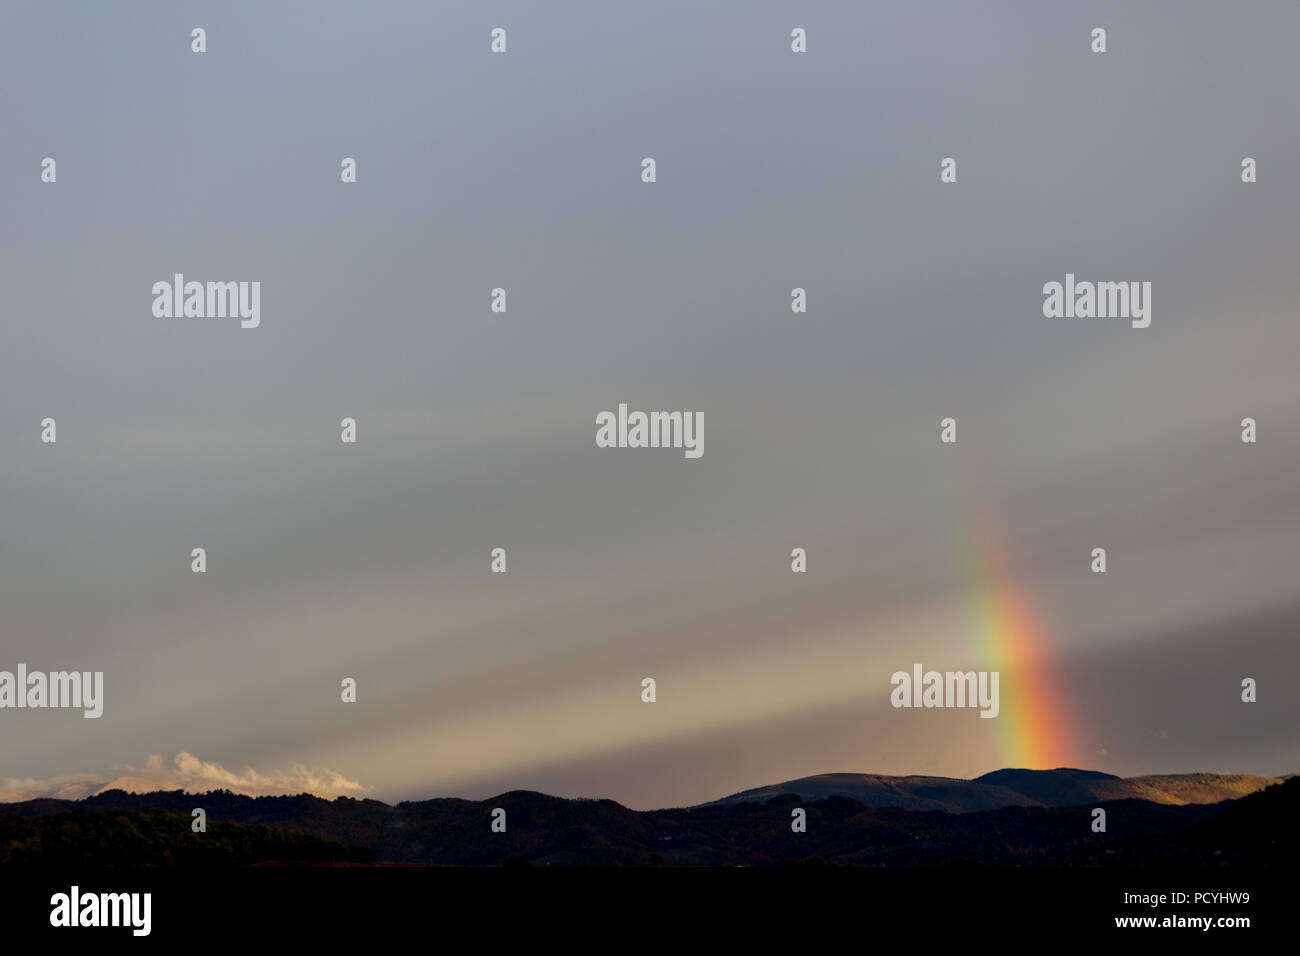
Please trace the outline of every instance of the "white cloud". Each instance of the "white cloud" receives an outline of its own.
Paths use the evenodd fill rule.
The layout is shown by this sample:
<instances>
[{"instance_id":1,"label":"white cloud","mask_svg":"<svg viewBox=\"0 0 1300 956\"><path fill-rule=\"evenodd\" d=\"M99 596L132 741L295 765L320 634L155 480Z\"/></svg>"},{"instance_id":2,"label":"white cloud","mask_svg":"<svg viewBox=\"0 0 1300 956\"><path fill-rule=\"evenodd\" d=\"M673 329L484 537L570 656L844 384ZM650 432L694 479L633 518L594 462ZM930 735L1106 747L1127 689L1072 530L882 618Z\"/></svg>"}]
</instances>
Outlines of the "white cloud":
<instances>
[{"instance_id":1,"label":"white cloud","mask_svg":"<svg viewBox=\"0 0 1300 956\"><path fill-rule=\"evenodd\" d=\"M228 770L218 763L204 761L184 750L175 756L172 767L166 767L160 755L149 755L143 767L126 766L116 778L86 772L40 780L33 778L6 778L0 782L0 804L41 798L80 799L106 790L121 789L136 793L179 789L193 793L222 789L253 796L307 793L328 799L341 795L356 796L366 793L371 789L334 771L295 763L286 771L261 773L247 766L240 773Z\"/></svg>"},{"instance_id":2,"label":"white cloud","mask_svg":"<svg viewBox=\"0 0 1300 956\"><path fill-rule=\"evenodd\" d=\"M97 791L109 779L100 776L83 774L38 780L34 778L5 778L0 785L0 803L16 802L40 798L79 799Z\"/></svg>"}]
</instances>

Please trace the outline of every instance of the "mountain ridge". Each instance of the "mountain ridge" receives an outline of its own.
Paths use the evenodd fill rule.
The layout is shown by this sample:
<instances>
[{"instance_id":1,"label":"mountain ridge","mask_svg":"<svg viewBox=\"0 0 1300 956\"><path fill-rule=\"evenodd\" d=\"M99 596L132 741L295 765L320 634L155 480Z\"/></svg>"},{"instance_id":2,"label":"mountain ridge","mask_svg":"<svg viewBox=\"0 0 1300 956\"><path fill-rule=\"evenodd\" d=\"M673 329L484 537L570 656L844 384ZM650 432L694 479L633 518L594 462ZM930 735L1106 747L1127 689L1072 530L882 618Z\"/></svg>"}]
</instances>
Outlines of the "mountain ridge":
<instances>
[{"instance_id":1,"label":"mountain ridge","mask_svg":"<svg viewBox=\"0 0 1300 956\"><path fill-rule=\"evenodd\" d=\"M0 806L0 859L35 863L71 853L87 864L127 860L144 866L189 861L200 866L209 850L265 861L270 854L299 853L318 860L457 866L663 864L682 866L770 866L799 861L840 865L903 867L962 866L1115 866L1160 862L1218 868L1249 864L1282 865L1300 851L1300 777L1230 801L1178 804L1124 798L1065 808L1021 805L959 813L869 807L849 797L832 795L815 800L785 792L767 799L637 812L608 799L568 799L520 789L480 801L445 798L388 805L379 801L341 796L331 801L310 795L252 797L221 790L198 795L177 791L136 794L114 791L76 802L44 799ZM203 806L211 828L225 820L237 827L195 836L189 825L191 808ZM509 825L500 833L491 826L498 808L505 809ZM1106 809L1106 830L1093 829L1094 808ZM1085 774L1081 779L1108 782L1119 778ZM1038 786L1063 776L1029 777ZM291 835L269 840L258 835L283 831ZM68 846L67 833L88 835ZM317 841L294 843L293 832ZM140 821L152 821L142 837ZM791 826L800 817L805 829Z\"/></svg>"},{"instance_id":2,"label":"mountain ridge","mask_svg":"<svg viewBox=\"0 0 1300 956\"><path fill-rule=\"evenodd\" d=\"M1100 771L1061 767L1048 770L1001 768L970 779L919 774L823 773L743 790L685 808L765 801L784 794L796 794L807 800L835 796L849 797L868 807L943 811L952 813L973 812L1011 806L1075 806L1100 800L1137 799L1172 805L1215 803L1238 798L1298 775L1269 776L1204 772L1141 775L1126 778ZM92 804L115 791L137 796L158 793L199 795L233 793L252 799L302 796L315 794L257 793L223 790L196 791L168 787L164 779L127 774L80 796L47 794L21 801L0 802L0 811L19 806ZM443 797L400 801L391 805L372 798L341 796L333 799L351 799L396 807L435 800L459 800L465 798ZM604 799L579 797L574 800Z\"/></svg>"},{"instance_id":3,"label":"mountain ridge","mask_svg":"<svg viewBox=\"0 0 1300 956\"><path fill-rule=\"evenodd\" d=\"M1100 801L1134 799L1169 805L1208 804L1239 798L1281 782L1284 778L1242 774L1194 773L1150 775L1124 778L1108 773L1070 768L1046 770L1002 768L971 779L920 775L895 776L874 774L820 774L734 793L698 806L722 805L754 801L761 802L789 792L809 800L835 796L847 797L869 807L891 807L916 811L939 810L951 813L975 812L1011 806L1068 807Z\"/></svg>"}]
</instances>

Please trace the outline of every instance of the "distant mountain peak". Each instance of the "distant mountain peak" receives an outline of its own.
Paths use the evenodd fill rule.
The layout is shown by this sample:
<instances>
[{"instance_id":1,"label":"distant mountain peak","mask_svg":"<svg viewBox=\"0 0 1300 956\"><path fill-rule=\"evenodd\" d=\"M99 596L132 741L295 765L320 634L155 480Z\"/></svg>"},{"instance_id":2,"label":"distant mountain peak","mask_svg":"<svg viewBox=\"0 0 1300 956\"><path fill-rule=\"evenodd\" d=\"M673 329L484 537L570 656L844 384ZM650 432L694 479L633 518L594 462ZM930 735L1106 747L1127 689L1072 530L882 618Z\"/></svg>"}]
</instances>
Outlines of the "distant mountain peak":
<instances>
[{"instance_id":1,"label":"distant mountain peak","mask_svg":"<svg viewBox=\"0 0 1300 956\"><path fill-rule=\"evenodd\" d=\"M970 780L961 778L840 773L820 774L736 793L705 805L751 802L761 803L784 794L796 794L808 801L838 796L849 797L869 807L892 807L916 811L939 810L956 813L982 811L1011 806L1068 807L1103 801L1138 799L1160 804L1210 804L1241 797L1278 782L1280 778L1233 774L1202 773L1159 775L1125 778L1099 771L1071 768L1036 770L1024 768L1001 768Z\"/></svg>"},{"instance_id":2,"label":"distant mountain peak","mask_svg":"<svg viewBox=\"0 0 1300 956\"><path fill-rule=\"evenodd\" d=\"M1038 770L1023 768L1004 768L986 773L973 779L977 781L996 782L1027 776L1042 775L1065 775L1090 779L1104 779L1119 780L1124 779L1115 775L1097 771L1063 767L1059 768Z\"/></svg>"}]
</instances>

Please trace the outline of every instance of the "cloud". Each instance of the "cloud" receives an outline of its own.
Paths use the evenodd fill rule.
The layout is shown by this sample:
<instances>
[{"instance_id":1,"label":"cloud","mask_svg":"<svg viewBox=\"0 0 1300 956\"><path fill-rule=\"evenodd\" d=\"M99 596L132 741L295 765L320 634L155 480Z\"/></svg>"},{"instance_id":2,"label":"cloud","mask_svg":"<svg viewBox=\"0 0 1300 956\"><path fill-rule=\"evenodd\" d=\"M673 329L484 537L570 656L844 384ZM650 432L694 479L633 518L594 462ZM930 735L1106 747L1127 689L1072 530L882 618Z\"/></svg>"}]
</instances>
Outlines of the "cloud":
<instances>
[{"instance_id":1,"label":"cloud","mask_svg":"<svg viewBox=\"0 0 1300 956\"><path fill-rule=\"evenodd\" d=\"M40 780L33 778L5 778L0 785L0 803L16 802L41 798L48 798L72 800L80 799L100 789L108 778L95 775L81 774L83 775L64 776Z\"/></svg>"},{"instance_id":2,"label":"cloud","mask_svg":"<svg viewBox=\"0 0 1300 956\"><path fill-rule=\"evenodd\" d=\"M175 756L172 767L167 767L160 755L149 755L143 767L114 768L124 771L114 778L88 772L39 780L34 778L6 778L0 782L0 802L14 802L42 798L78 800L111 789L142 793L158 790L182 790L195 793L218 789L254 796L308 793L327 799L342 795L355 796L367 793L372 789L331 770L293 763L288 770L263 774L247 766L241 773L228 770L218 763L205 761L183 750Z\"/></svg>"}]
</instances>

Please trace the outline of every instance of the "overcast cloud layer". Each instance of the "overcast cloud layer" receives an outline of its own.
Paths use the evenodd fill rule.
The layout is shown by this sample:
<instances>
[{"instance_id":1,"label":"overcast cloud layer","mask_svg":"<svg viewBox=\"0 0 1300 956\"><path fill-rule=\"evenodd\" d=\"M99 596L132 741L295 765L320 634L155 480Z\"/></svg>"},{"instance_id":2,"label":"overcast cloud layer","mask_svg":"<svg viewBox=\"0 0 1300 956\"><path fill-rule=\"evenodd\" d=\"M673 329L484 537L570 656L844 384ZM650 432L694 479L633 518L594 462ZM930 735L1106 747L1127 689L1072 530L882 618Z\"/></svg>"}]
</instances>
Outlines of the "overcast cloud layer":
<instances>
[{"instance_id":1,"label":"overcast cloud layer","mask_svg":"<svg viewBox=\"0 0 1300 956\"><path fill-rule=\"evenodd\" d=\"M104 670L105 712L0 711L0 777L6 787L167 767L168 781L221 777L143 760L174 753L243 778L395 800L532 788L647 807L687 803L820 771L978 775L1003 764L1006 727L968 711L892 710L888 676L919 661L939 669L989 668L971 610L985 583L971 528L990 526L1005 545L1009 576L1036 606L1075 740L1066 762L1125 775L1196 770L1277 774L1298 770L1300 568L1300 337L1295 279L1300 237L1297 5L1135 4L685 3L5 4L0 16L0 278L0 668ZM596 448L595 414L618 406L704 412L704 455ZM153 317L151 285L179 271L193 280L260 280L262 325ZM1066 276L1152 282L1152 324L1043 318L1041 286ZM938 444L939 419L958 418L958 445ZM508 549L509 573L488 574L490 548ZM509 29L509 53L487 52L493 26ZM1244 676L1259 679L1259 703L1237 702ZM339 183L341 157L358 159L358 184ZM1090 54L1088 33L1107 27L1110 52ZM958 159L958 183L938 183L942 157ZM1240 183L1241 157L1258 159L1259 183ZM791 27L807 28L809 53L790 53ZM338 441L343 417L357 418L359 444ZM790 313L792 287L808 289L809 313ZM1092 547L1108 550L1108 573L1088 572ZM1238 440L1244 416L1259 420L1257 445ZM42 418L58 420L58 444L39 443ZM339 702L342 677L358 679L358 703ZM789 572L794 546L808 549L809 573ZM487 311L495 286L508 289L508 313ZM658 183L640 183L641 157L657 159ZM193 26L207 28L208 53L189 52ZM57 158L58 183L39 182L44 156ZM644 676L658 680L658 703L639 701ZM202 546L209 571L191 574L190 549Z\"/></svg>"}]
</instances>

